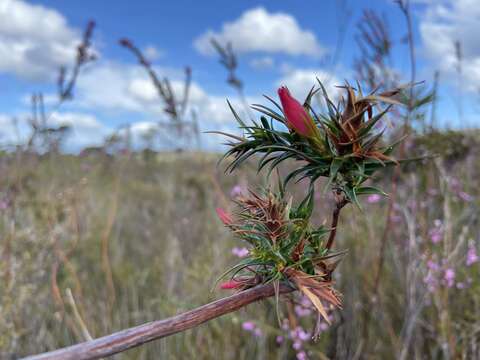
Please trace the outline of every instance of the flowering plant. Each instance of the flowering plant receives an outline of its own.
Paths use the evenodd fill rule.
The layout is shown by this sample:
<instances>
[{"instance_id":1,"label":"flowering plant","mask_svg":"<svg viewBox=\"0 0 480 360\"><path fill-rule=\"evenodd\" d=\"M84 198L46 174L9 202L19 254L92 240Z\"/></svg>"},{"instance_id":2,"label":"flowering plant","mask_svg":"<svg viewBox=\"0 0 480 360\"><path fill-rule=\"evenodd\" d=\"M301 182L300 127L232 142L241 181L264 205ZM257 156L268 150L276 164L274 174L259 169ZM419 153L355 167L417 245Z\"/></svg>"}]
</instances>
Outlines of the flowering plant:
<instances>
[{"instance_id":1,"label":"flowering plant","mask_svg":"<svg viewBox=\"0 0 480 360\"><path fill-rule=\"evenodd\" d=\"M239 210L236 216L226 215L224 211L219 211L225 224L233 231L236 237L244 241L250 245L249 254L246 258L225 273L225 275L231 273L231 279L220 286L224 289L245 289L261 283L267 283L272 282L278 286L279 281L288 280L310 299L322 316L329 321L320 299L336 307L340 306L339 294L332 287L331 274L337 264L336 259L342 254L329 254L322 239L329 231L323 225L314 229L309 221L313 208L313 198L309 197L296 207L292 205L291 199L286 199L283 190L276 193L268 190L263 194L258 194L251 192L249 196L238 198L236 202Z\"/></svg>"},{"instance_id":2,"label":"flowering plant","mask_svg":"<svg viewBox=\"0 0 480 360\"><path fill-rule=\"evenodd\" d=\"M279 183L279 190L275 192L269 189L260 194L252 192L235 200L239 212L232 215L221 209L217 211L222 222L241 240L249 244L248 255L236 265L224 273L223 277L230 274L230 280L220 285L224 289L242 290L259 284L272 283L278 290L280 282L286 282L298 290L309 299L317 311L320 319L330 322L327 312L328 307L341 307L341 296L333 287L332 274L344 252L331 252L340 211L348 203L356 203L359 207L358 195L386 195L382 190L364 184L377 170L400 163L392 155L393 149L399 141L386 145L382 137L384 131L378 131L376 126L394 104L404 104L407 100L402 87L379 94L372 93L364 96L359 86L355 89L347 84L342 87L347 96L335 105L320 82L320 88L312 88L303 104L294 99L286 87L278 89L281 105L270 98L266 97L277 109L272 109L258 104L251 107L261 113L260 124L253 120L250 126L244 122L229 103L230 108L244 132L244 136L222 133L232 139L228 144L230 148L222 159L232 159L226 170L231 172L254 155L262 155L258 160L258 170L269 167L268 176L279 164L288 159L295 159L295 167ZM327 178L326 187L333 191L336 203L330 228L313 226L310 221L314 205L314 182L321 177ZM294 180L308 179L310 184L308 192L300 204L294 205L285 190L288 183ZM310 103L316 94L321 94L327 109L327 114L318 114ZM381 103L389 104L385 109L377 109Z\"/></svg>"},{"instance_id":3,"label":"flowering plant","mask_svg":"<svg viewBox=\"0 0 480 360\"><path fill-rule=\"evenodd\" d=\"M251 125L247 125L239 116L229 102L233 115L244 131L244 136L222 133L234 140L227 142L230 148L223 157L234 157L226 169L231 172L255 154L263 155L258 161L258 171L269 166L269 174L286 159L293 159L303 162L283 178L283 187L295 179L300 180L306 178L312 183L321 177L328 178L327 187L331 186L336 193L345 197L345 201L358 203L357 195L386 194L379 189L363 185L377 170L400 163L391 156L395 147L402 139L387 145L381 141L384 130L378 131L376 126L394 105L407 103L404 86L379 94L371 93L364 97L359 85L357 90L347 84L342 87L347 93L347 99L341 98L337 105L331 100L321 82L318 89L312 88L302 105L291 96L287 88L283 87L278 90L281 106L270 97L265 96L274 105L273 109L256 103L251 107L261 113L260 123L253 120ZM321 94L327 109L327 114L318 114L310 103L316 94ZM383 103L389 104L386 108L375 113L376 108Z\"/></svg>"}]
</instances>

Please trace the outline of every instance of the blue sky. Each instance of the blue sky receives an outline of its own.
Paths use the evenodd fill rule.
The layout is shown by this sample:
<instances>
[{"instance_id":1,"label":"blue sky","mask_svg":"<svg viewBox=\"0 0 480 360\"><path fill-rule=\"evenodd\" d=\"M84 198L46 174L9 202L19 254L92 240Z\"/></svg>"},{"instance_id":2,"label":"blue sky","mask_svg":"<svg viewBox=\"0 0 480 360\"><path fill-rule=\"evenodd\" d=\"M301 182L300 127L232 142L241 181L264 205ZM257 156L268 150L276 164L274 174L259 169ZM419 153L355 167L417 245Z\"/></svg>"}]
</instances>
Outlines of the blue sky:
<instances>
[{"instance_id":1,"label":"blue sky","mask_svg":"<svg viewBox=\"0 0 480 360\"><path fill-rule=\"evenodd\" d=\"M130 53L118 45L118 38L127 37L148 53L158 72L170 78L179 92L182 78L182 68L188 64L193 70L192 107L197 113L203 130L219 129L228 130L235 126L224 101L228 97L238 104L238 96L225 82L226 74L208 48L208 38L212 35L223 41L231 41L239 56L239 77L245 82L245 91L249 101L258 101L263 93L274 95L279 84L287 84L299 98L308 91L316 76L328 79L330 89L345 79L354 81L353 61L359 52L354 40L357 24L364 9L374 9L387 17L394 42L393 69L408 80L409 63L407 47L400 41L406 32L404 19L396 4L390 0L344 1L350 15L344 45L338 61L333 67L329 60L336 46L340 1L230 1L172 1L138 0L134 2L113 0L97 1L90 0L76 1L44 0L38 1L0 0L0 124L3 141L14 141L11 117L17 117L22 137L27 133L28 98L33 91L42 91L48 99L55 97L54 76L59 65L71 63L75 46L87 19L94 19L97 24L93 45L100 58L85 69L80 78L74 101L68 103L51 117L52 124L68 123L73 125L74 131L66 146L71 151L86 145L100 143L107 134L125 124L131 124L134 132L140 134L164 118L162 107L144 73ZM480 12L477 0L414 0L412 4L418 70L417 79L431 84L434 70L440 70L440 88L439 121L444 125L455 127L479 126L480 122L475 114L479 107L480 71L480 48L473 34L480 33ZM463 48L463 78L456 77L454 41L461 41ZM204 146L214 148L219 140L205 135ZM459 116L457 107L459 93L463 95L463 118Z\"/></svg>"}]
</instances>

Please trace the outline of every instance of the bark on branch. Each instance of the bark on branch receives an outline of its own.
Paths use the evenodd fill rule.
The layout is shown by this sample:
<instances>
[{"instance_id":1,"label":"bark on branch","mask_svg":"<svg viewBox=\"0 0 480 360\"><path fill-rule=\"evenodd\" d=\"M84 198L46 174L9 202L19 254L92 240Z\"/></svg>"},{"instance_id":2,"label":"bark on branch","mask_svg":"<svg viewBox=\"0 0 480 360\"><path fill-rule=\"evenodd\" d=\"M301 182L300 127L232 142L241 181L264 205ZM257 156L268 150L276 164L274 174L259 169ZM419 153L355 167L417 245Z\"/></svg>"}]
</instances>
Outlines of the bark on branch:
<instances>
[{"instance_id":1,"label":"bark on branch","mask_svg":"<svg viewBox=\"0 0 480 360\"><path fill-rule=\"evenodd\" d=\"M255 287L205 305L178 315L162 320L155 321L124 330L99 338L54 351L28 357L23 360L55 360L59 359L66 360L70 359L83 360L98 359L116 354L141 345L151 341L190 329L210 320L220 316L237 310L253 302L273 296L276 293L272 284L256 286ZM279 292L284 294L295 290L287 285L280 285Z\"/></svg>"}]
</instances>

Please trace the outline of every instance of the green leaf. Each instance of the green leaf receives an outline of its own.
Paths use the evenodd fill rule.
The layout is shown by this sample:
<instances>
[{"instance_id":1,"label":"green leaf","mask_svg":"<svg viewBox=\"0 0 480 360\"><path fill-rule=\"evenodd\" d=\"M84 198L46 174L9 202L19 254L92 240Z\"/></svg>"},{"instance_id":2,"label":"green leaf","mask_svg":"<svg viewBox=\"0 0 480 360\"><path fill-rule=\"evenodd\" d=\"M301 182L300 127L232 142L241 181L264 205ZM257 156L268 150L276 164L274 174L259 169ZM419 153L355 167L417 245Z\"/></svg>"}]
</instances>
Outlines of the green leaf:
<instances>
[{"instance_id":1,"label":"green leaf","mask_svg":"<svg viewBox=\"0 0 480 360\"><path fill-rule=\"evenodd\" d=\"M307 195L302 201L298 207L297 210L297 216L301 217L303 219L308 220L310 217L313 211L314 205L314 188L311 184L309 187L309 191Z\"/></svg>"},{"instance_id":2,"label":"green leaf","mask_svg":"<svg viewBox=\"0 0 480 360\"><path fill-rule=\"evenodd\" d=\"M334 158L330 166L330 179L331 177L333 181L334 180L344 161L344 159L342 158Z\"/></svg>"},{"instance_id":3,"label":"green leaf","mask_svg":"<svg viewBox=\"0 0 480 360\"><path fill-rule=\"evenodd\" d=\"M372 186L363 186L365 187L361 187L355 188L355 193L358 195L369 195L376 194L388 197L388 194L386 193L382 190L376 187Z\"/></svg>"},{"instance_id":4,"label":"green leaf","mask_svg":"<svg viewBox=\"0 0 480 360\"><path fill-rule=\"evenodd\" d=\"M416 109L429 103L432 102L435 96L434 92L431 92L424 97L417 100L416 101L413 106L414 109Z\"/></svg>"},{"instance_id":5,"label":"green leaf","mask_svg":"<svg viewBox=\"0 0 480 360\"><path fill-rule=\"evenodd\" d=\"M355 188L350 187L348 184L342 187L342 189L344 192L348 200L353 203L361 210L362 210L362 208L358 200L355 189Z\"/></svg>"},{"instance_id":6,"label":"green leaf","mask_svg":"<svg viewBox=\"0 0 480 360\"><path fill-rule=\"evenodd\" d=\"M252 265L256 263L256 261L250 258L245 258L237 264L228 269L218 277L215 281L212 290L211 288L211 292L213 292L220 281L222 279L227 275L232 272L239 269L243 269L244 268Z\"/></svg>"},{"instance_id":7,"label":"green leaf","mask_svg":"<svg viewBox=\"0 0 480 360\"><path fill-rule=\"evenodd\" d=\"M280 110L280 112L283 112L283 110L281 106L274 100L270 97L266 95L263 95L266 99L270 101L274 106Z\"/></svg>"},{"instance_id":8,"label":"green leaf","mask_svg":"<svg viewBox=\"0 0 480 360\"><path fill-rule=\"evenodd\" d=\"M253 104L251 107L251 108L268 116L284 124L285 124L285 121L283 117L279 114L269 108L264 106L260 104Z\"/></svg>"},{"instance_id":9,"label":"green leaf","mask_svg":"<svg viewBox=\"0 0 480 360\"><path fill-rule=\"evenodd\" d=\"M298 169L297 169L289 173L285 178L283 183L284 185L285 188L289 182L296 177L302 173L306 171L305 167L303 167Z\"/></svg>"},{"instance_id":10,"label":"green leaf","mask_svg":"<svg viewBox=\"0 0 480 360\"><path fill-rule=\"evenodd\" d=\"M270 125L267 119L263 116L262 115L260 119L262 124L265 129L270 130Z\"/></svg>"},{"instance_id":11,"label":"green leaf","mask_svg":"<svg viewBox=\"0 0 480 360\"><path fill-rule=\"evenodd\" d=\"M319 84L323 94L324 99L326 103L329 114L329 115L332 119L336 119L336 116L338 112L335 106L331 100L329 99L328 94L324 86L317 76L317 81Z\"/></svg>"},{"instance_id":12,"label":"green leaf","mask_svg":"<svg viewBox=\"0 0 480 360\"><path fill-rule=\"evenodd\" d=\"M227 103L234 116L236 120L240 125L242 127L246 129L248 129L247 125L244 122L239 116L227 98Z\"/></svg>"},{"instance_id":13,"label":"green leaf","mask_svg":"<svg viewBox=\"0 0 480 360\"><path fill-rule=\"evenodd\" d=\"M274 169L282 162L287 159L292 157L295 155L292 153L286 153L276 158L271 164L269 170L267 174L267 178L268 178L273 170Z\"/></svg>"},{"instance_id":14,"label":"green leaf","mask_svg":"<svg viewBox=\"0 0 480 360\"><path fill-rule=\"evenodd\" d=\"M331 185L331 184L335 182L338 172L342 166L345 159L341 158L334 158L331 163L330 165L329 178L324 188L324 192L326 192Z\"/></svg>"},{"instance_id":15,"label":"green leaf","mask_svg":"<svg viewBox=\"0 0 480 360\"><path fill-rule=\"evenodd\" d=\"M310 107L312 97L318 92L321 90L319 89L315 89L315 85L314 87L313 85L309 92L304 102L303 106L306 107L311 108L311 105Z\"/></svg>"}]
</instances>

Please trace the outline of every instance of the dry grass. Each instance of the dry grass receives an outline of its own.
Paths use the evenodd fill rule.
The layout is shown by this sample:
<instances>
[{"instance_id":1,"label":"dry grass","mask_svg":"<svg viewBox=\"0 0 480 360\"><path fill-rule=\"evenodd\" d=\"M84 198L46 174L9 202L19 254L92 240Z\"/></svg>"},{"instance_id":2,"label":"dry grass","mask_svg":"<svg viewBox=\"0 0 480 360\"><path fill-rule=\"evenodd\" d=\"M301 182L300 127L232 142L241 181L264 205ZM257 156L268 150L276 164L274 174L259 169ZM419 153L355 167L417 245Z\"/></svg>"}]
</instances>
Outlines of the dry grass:
<instances>
[{"instance_id":1,"label":"dry grass","mask_svg":"<svg viewBox=\"0 0 480 360\"><path fill-rule=\"evenodd\" d=\"M168 153L146 158L139 154L111 158L60 156L15 159L13 155L1 156L1 199L6 204L1 212L0 313L0 357L8 359L61 347L84 340L87 330L94 337L151 320L163 318L207 302L221 293L209 293L214 281L234 260L231 249L235 245L215 214L215 207L224 204L232 187L240 181L256 188L254 168L244 167L233 176L224 176L216 166L217 155ZM480 263L465 266L468 245L479 247L478 209L480 194L477 184L480 171L477 147L464 159L432 162L410 167L400 180L392 227L389 234L384 269L377 298L372 298L371 293L387 202L366 203L363 214L347 207L341 217L336 248L350 251L337 270L337 285L344 295L344 309L335 313L334 325L323 334L319 342L308 346L312 358L351 359L361 355L368 359L405 358L474 358L479 356L480 283L477 276ZM206 324L197 329L161 340L117 356L118 359L289 359L295 356L290 343L276 345L275 336L279 334L273 302L265 302ZM428 273L427 261L434 258L442 267L439 285L430 293L424 280ZM254 318L264 334L258 338L242 330L241 323ZM430 238L435 219L442 220L442 239L435 245ZM455 269L455 285L451 287L441 284L446 268ZM316 221L328 220L328 204L320 198ZM379 180L388 190L390 174ZM462 200L461 190L474 198L471 202ZM71 289L76 309L67 295L67 289ZM463 283L467 288L458 290L457 283ZM366 317L371 317L365 330Z\"/></svg>"}]
</instances>

